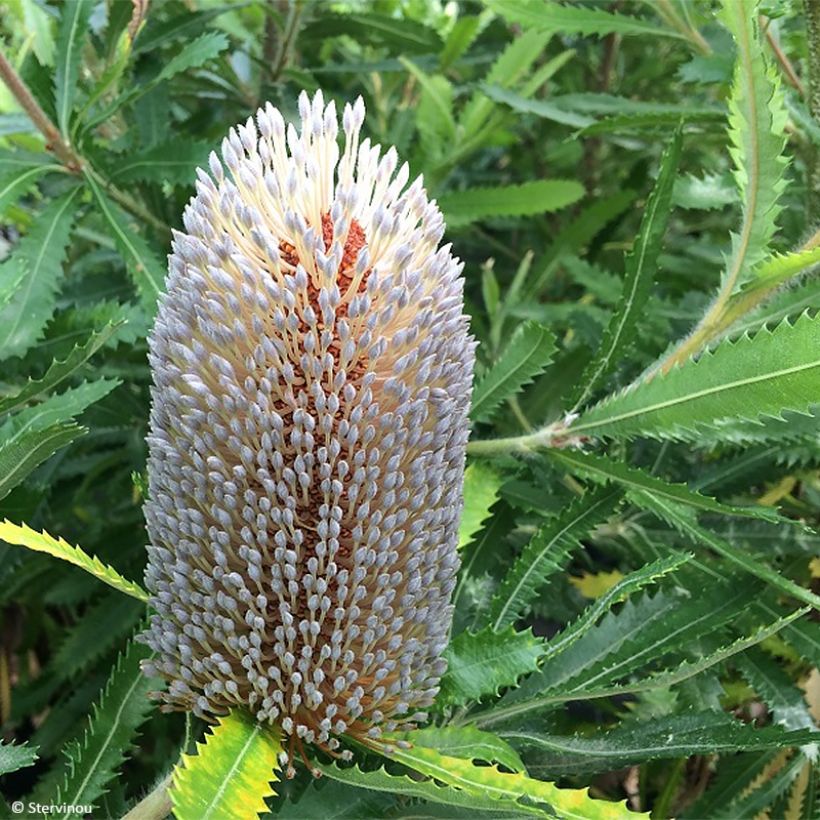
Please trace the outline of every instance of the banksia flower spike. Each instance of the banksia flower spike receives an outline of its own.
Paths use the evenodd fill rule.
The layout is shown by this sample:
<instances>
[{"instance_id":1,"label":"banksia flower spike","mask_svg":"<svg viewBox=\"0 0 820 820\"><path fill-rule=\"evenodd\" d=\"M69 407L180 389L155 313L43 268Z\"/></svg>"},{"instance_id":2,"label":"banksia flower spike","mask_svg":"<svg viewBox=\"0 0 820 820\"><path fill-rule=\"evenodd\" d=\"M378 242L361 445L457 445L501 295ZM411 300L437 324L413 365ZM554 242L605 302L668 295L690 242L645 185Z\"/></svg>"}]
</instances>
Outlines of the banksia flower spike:
<instances>
[{"instance_id":1,"label":"banksia flower spike","mask_svg":"<svg viewBox=\"0 0 820 820\"><path fill-rule=\"evenodd\" d=\"M149 343L154 383L149 446L149 501L144 505L150 542L146 581L156 613L143 639L157 652L147 671L167 679L166 708L189 709L206 718L236 707L248 707L258 720L278 724L289 737L290 755L306 741L334 753L342 733L365 739L424 719L446 665L442 657L450 628L474 351L463 310L461 264L441 242L444 224L435 202L428 201L421 178L410 184L393 147L385 152L359 136L365 115L362 99L344 108L341 152L335 105L300 96L301 131L269 105L223 140L222 162L212 153L209 175L200 170L196 194L184 213L185 234L175 233L167 287Z\"/></svg>"}]
</instances>

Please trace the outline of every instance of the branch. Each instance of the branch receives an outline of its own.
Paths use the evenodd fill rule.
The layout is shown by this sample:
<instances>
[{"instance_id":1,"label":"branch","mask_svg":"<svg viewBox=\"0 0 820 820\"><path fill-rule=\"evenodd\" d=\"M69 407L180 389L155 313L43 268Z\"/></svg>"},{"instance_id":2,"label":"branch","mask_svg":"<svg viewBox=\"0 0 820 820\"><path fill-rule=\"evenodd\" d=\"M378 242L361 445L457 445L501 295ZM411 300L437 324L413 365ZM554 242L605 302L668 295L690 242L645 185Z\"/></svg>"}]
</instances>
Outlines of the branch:
<instances>
[{"instance_id":1,"label":"branch","mask_svg":"<svg viewBox=\"0 0 820 820\"><path fill-rule=\"evenodd\" d=\"M169 793L172 775L168 774L156 785L154 789L125 815L121 820L163 820L171 813L173 808Z\"/></svg>"},{"instance_id":2,"label":"branch","mask_svg":"<svg viewBox=\"0 0 820 820\"><path fill-rule=\"evenodd\" d=\"M63 137L34 97L30 90L4 54L0 50L0 77L9 89L19 104L46 139L46 149L52 152L69 172L79 175L85 171L95 178L100 185L105 188L112 198L129 211L155 228L167 233L169 229L167 225L151 213L139 202L129 194L117 188L104 178L91 166L90 162L77 152Z\"/></svg>"},{"instance_id":3,"label":"branch","mask_svg":"<svg viewBox=\"0 0 820 820\"><path fill-rule=\"evenodd\" d=\"M21 78L4 54L0 51L0 75L7 86L17 101L28 115L34 124L46 138L46 148L54 153L65 167L72 172L78 174L82 171L83 163L82 159L63 138L58 129L50 120Z\"/></svg>"}]
</instances>

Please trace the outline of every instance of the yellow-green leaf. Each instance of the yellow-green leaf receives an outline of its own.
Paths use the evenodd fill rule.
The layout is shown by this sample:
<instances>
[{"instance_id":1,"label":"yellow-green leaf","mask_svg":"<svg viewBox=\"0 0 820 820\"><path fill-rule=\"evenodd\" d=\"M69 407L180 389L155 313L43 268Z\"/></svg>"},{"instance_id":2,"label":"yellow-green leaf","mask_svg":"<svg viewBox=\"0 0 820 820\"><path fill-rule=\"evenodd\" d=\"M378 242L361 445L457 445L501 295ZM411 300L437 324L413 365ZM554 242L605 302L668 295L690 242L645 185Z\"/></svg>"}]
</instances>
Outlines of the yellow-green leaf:
<instances>
[{"instance_id":1,"label":"yellow-green leaf","mask_svg":"<svg viewBox=\"0 0 820 820\"><path fill-rule=\"evenodd\" d=\"M268 812L264 799L275 794L270 782L277 782L278 755L282 749L280 731L255 722L248 714L237 710L222 719L206 738L205 743L197 743L197 755L183 755L181 762L173 772L171 796L176 820L256 820L259 813Z\"/></svg>"},{"instance_id":2,"label":"yellow-green leaf","mask_svg":"<svg viewBox=\"0 0 820 820\"><path fill-rule=\"evenodd\" d=\"M560 817L569 820L624 820L648 815L629 812L624 804L591 799L587 789L559 789L555 784L537 780L520 773L506 773L493 766L477 766L472 761L443 755L434 749L416 746L409 749L373 744L380 752L418 772L472 795L495 801L501 811L508 809L541 817Z\"/></svg>"},{"instance_id":3,"label":"yellow-green leaf","mask_svg":"<svg viewBox=\"0 0 820 820\"><path fill-rule=\"evenodd\" d=\"M72 546L61 538L55 538L44 531L39 533L24 524L19 525L4 519L0 524L0 540L12 545L22 546L32 550L45 553L61 559L81 568L121 592L143 601L148 601L148 595L139 585L124 578L116 570L100 561L97 557L88 555L80 547Z\"/></svg>"},{"instance_id":4,"label":"yellow-green leaf","mask_svg":"<svg viewBox=\"0 0 820 820\"><path fill-rule=\"evenodd\" d=\"M497 499L501 481L501 476L484 462L473 462L466 469L464 479L464 505L459 532L458 548L462 548L467 545L481 528L482 522L489 517L490 508Z\"/></svg>"}]
</instances>

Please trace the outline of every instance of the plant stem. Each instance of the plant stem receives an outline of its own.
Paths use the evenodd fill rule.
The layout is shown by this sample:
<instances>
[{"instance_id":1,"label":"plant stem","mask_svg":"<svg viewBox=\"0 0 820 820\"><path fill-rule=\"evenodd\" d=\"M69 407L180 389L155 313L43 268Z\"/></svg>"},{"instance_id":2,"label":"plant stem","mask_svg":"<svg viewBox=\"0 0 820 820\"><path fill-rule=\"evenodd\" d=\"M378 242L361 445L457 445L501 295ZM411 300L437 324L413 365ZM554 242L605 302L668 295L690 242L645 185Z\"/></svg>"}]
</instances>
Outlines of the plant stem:
<instances>
[{"instance_id":1,"label":"plant stem","mask_svg":"<svg viewBox=\"0 0 820 820\"><path fill-rule=\"evenodd\" d=\"M711 47L698 30L686 20L679 15L669 0L654 0L653 8L669 25L681 33L693 46L698 51L704 55L708 55L712 53Z\"/></svg>"},{"instance_id":2,"label":"plant stem","mask_svg":"<svg viewBox=\"0 0 820 820\"><path fill-rule=\"evenodd\" d=\"M46 139L46 148L54 154L68 171L75 174L89 173L109 193L112 198L129 211L155 228L167 233L169 229L167 225L148 211L144 206L129 194L117 188L93 169L89 161L77 152L63 137L36 100L27 86L4 54L0 51L0 77L7 86L17 101Z\"/></svg>"},{"instance_id":3,"label":"plant stem","mask_svg":"<svg viewBox=\"0 0 820 820\"><path fill-rule=\"evenodd\" d=\"M53 152L68 169L75 173L81 173L83 160L65 141L57 128L50 120L3 52L0 51L0 76L22 108L45 137L47 142L46 148Z\"/></svg>"},{"instance_id":4,"label":"plant stem","mask_svg":"<svg viewBox=\"0 0 820 820\"><path fill-rule=\"evenodd\" d=\"M121 820L163 820L171 813L173 808L169 793L171 782L171 773L160 781L151 792L129 811Z\"/></svg>"},{"instance_id":5,"label":"plant stem","mask_svg":"<svg viewBox=\"0 0 820 820\"><path fill-rule=\"evenodd\" d=\"M276 82L284 69L288 63L294 40L297 33L302 12L302 3L298 0L292 0L289 10L282 37L280 41L275 62L271 72L271 82Z\"/></svg>"},{"instance_id":6,"label":"plant stem","mask_svg":"<svg viewBox=\"0 0 820 820\"><path fill-rule=\"evenodd\" d=\"M815 122L820 123L820 0L804 0L804 5L806 25L808 58L808 105ZM816 147L812 149L809 184L809 220L816 220L820 212L820 152Z\"/></svg>"}]
</instances>

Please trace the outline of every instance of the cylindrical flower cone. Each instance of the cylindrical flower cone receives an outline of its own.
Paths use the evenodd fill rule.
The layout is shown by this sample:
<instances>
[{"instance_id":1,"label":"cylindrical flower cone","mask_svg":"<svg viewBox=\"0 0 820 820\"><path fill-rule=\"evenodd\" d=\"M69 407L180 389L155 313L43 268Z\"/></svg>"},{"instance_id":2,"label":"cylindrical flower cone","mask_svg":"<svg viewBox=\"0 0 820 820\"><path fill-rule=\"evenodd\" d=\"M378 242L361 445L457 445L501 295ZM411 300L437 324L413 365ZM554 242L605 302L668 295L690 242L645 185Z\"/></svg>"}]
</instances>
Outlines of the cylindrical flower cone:
<instances>
[{"instance_id":1,"label":"cylindrical flower cone","mask_svg":"<svg viewBox=\"0 0 820 820\"><path fill-rule=\"evenodd\" d=\"M289 751L307 741L333 752L343 734L364 738L422 720L438 689L451 622L474 350L463 309L461 264L441 242L445 224L419 179L408 186L408 166L398 167L397 154L360 139L365 105L345 106L341 152L335 107L319 94L299 99L300 131L269 104L223 140L222 162L212 153L209 174L200 171L196 194L184 213L185 233L175 233L166 291L149 341L154 382L149 445L149 499L144 507L150 543L146 581L156 613L144 638L157 654L148 669L169 681L164 704L208 718L244 706L260 721L279 724L290 738Z\"/></svg>"}]
</instances>

